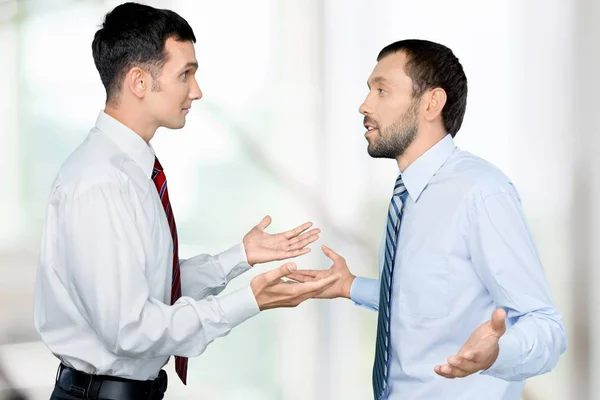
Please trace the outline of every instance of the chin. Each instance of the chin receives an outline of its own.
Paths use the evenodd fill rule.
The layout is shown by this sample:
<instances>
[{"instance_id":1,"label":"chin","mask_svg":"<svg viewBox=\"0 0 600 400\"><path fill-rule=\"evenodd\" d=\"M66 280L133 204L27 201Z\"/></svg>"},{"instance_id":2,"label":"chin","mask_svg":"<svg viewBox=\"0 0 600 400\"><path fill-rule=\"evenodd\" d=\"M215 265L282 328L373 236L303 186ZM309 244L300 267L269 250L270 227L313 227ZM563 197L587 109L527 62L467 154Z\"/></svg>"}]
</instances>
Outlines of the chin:
<instances>
[{"instance_id":1,"label":"chin","mask_svg":"<svg viewBox=\"0 0 600 400\"><path fill-rule=\"evenodd\" d=\"M378 158L380 157L379 152L380 154L379 148L377 145L376 141L371 139L372 140L368 140L367 153L368 151L369 156L373 157L374 158Z\"/></svg>"},{"instance_id":2,"label":"chin","mask_svg":"<svg viewBox=\"0 0 600 400\"><path fill-rule=\"evenodd\" d=\"M377 158L394 159L396 158L396 155L384 148L379 147L373 144L369 143L367 150L368 154L373 158Z\"/></svg>"},{"instance_id":3,"label":"chin","mask_svg":"<svg viewBox=\"0 0 600 400\"><path fill-rule=\"evenodd\" d=\"M162 125L166 128L174 130L183 128L184 127L186 122L184 118L183 120L179 121L174 121L168 124Z\"/></svg>"}]
</instances>

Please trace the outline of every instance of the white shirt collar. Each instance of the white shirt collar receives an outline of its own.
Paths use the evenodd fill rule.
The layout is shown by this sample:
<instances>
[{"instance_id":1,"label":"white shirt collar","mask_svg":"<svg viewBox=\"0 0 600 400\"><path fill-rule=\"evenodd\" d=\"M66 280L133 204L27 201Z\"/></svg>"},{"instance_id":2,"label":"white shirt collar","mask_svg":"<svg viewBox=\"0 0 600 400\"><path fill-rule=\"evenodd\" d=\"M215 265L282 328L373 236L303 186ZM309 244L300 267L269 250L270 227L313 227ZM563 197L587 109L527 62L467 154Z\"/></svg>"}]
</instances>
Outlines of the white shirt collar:
<instances>
[{"instance_id":1,"label":"white shirt collar","mask_svg":"<svg viewBox=\"0 0 600 400\"><path fill-rule=\"evenodd\" d=\"M153 169L155 160L155 155L154 150L151 145L145 142L139 135L122 123L107 114L103 111L100 111L96 123L96 128L106 135L124 152L129 155L132 159L150 179Z\"/></svg>"}]
</instances>

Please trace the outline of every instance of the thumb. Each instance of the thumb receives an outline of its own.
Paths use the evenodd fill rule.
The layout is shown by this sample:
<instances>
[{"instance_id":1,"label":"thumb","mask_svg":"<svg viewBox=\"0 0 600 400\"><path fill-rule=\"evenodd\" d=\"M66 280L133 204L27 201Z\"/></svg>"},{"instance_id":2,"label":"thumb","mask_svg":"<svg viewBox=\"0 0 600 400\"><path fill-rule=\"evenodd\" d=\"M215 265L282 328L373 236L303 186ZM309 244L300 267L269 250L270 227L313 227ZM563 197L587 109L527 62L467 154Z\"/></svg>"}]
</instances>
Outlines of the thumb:
<instances>
[{"instance_id":1,"label":"thumb","mask_svg":"<svg viewBox=\"0 0 600 400\"><path fill-rule=\"evenodd\" d=\"M266 215L257 226L259 230L263 231L270 225L272 221L270 216Z\"/></svg>"},{"instance_id":2,"label":"thumb","mask_svg":"<svg viewBox=\"0 0 600 400\"><path fill-rule=\"evenodd\" d=\"M278 282L282 278L294 272L297 268L296 264L292 262L282 265L274 270L269 271L264 274L265 279L269 282Z\"/></svg>"},{"instance_id":3,"label":"thumb","mask_svg":"<svg viewBox=\"0 0 600 400\"><path fill-rule=\"evenodd\" d=\"M342 258L341 256L326 246L324 245L322 245L322 249L325 255L333 261L340 260L338 259Z\"/></svg>"},{"instance_id":4,"label":"thumb","mask_svg":"<svg viewBox=\"0 0 600 400\"><path fill-rule=\"evenodd\" d=\"M505 321L506 315L506 311L501 308L497 308L492 315L491 324L493 330L501 336L506 332L506 325Z\"/></svg>"}]
</instances>

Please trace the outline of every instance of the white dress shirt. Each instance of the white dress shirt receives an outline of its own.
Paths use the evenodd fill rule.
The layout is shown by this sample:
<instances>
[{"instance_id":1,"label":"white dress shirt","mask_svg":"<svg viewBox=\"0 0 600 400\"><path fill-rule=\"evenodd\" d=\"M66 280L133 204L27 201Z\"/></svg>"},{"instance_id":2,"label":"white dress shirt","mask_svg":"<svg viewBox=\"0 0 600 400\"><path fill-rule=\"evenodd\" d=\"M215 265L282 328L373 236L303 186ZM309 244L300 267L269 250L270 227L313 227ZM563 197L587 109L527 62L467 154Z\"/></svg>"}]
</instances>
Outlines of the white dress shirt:
<instances>
[{"instance_id":1,"label":"white dress shirt","mask_svg":"<svg viewBox=\"0 0 600 400\"><path fill-rule=\"evenodd\" d=\"M173 244L164 209L151 176L155 158L153 148L131 130L102 111L95 126L84 141L70 156L61 168L51 190L42 237L41 252L36 281L34 314L35 326L47 346L64 364L86 373L109 375L139 380L153 379L172 355L193 357L201 354L214 339L228 334L231 329L260 311L250 286L216 298L230 280L249 269L242 243L216 256L202 255L181 261L182 297L170 306Z\"/></svg>"},{"instance_id":2,"label":"white dress shirt","mask_svg":"<svg viewBox=\"0 0 600 400\"><path fill-rule=\"evenodd\" d=\"M391 400L429 400L433 399L472 400L519 400L525 378L551 371L566 348L565 328L560 314L553 304L541 264L523 212L518 194L510 180L491 164L457 148L448 134L401 173L408 195L404 206L392 281L390 333L390 360L387 390L383 398ZM434 373L434 366L447 363L448 357L456 353L479 325L489 320L497 306L507 310L507 331L501 338L499 356L493 366L485 372L458 379L446 379ZM356 278L351 289L351 298L358 304L374 310L378 310L380 285L378 279ZM382 243L380 255L380 271L383 265L385 247Z\"/></svg>"}]
</instances>

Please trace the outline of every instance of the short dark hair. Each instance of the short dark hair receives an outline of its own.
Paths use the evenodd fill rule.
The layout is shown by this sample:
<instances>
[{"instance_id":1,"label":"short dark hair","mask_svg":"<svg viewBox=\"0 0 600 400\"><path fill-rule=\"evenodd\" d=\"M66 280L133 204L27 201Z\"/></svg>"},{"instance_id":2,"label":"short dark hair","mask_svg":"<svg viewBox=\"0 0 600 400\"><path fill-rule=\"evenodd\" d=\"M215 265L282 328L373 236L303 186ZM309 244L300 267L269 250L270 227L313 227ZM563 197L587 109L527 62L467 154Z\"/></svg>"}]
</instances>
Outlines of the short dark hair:
<instances>
[{"instance_id":1,"label":"short dark hair","mask_svg":"<svg viewBox=\"0 0 600 400\"><path fill-rule=\"evenodd\" d=\"M427 90L440 87L446 92L447 100L442 112L442 117L446 131L454 137L460 128L465 114L467 99L467 79L462 66L458 59L449 48L440 44L426 40L410 39L395 42L383 48L377 58L377 62L389 55L400 51L406 54L408 59L404 72L413 80L413 97L419 97Z\"/></svg>"},{"instance_id":2,"label":"short dark hair","mask_svg":"<svg viewBox=\"0 0 600 400\"><path fill-rule=\"evenodd\" d=\"M130 2L119 5L105 16L102 26L95 34L92 44L92 49L94 61L107 95L107 102L114 100L115 95L119 93L122 82L128 70L135 66L143 67L151 73L154 79L158 78L167 59L165 51L165 44L168 38L172 37L178 41L191 41L195 43L196 39L192 29L185 19L171 10L159 9L137 3Z\"/></svg>"}]
</instances>

